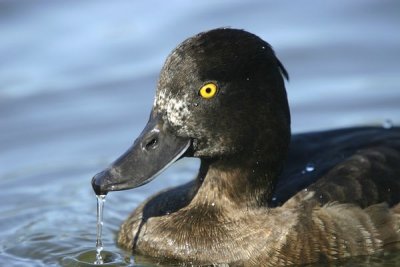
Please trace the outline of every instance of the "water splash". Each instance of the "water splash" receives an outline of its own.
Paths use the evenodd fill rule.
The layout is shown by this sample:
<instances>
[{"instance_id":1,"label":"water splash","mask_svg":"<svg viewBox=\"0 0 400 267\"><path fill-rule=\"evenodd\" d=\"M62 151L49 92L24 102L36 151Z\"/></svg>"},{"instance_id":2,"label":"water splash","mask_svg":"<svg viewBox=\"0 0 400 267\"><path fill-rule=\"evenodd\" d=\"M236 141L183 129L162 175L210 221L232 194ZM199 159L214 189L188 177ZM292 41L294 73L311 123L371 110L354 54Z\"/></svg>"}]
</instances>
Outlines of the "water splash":
<instances>
[{"instance_id":1,"label":"water splash","mask_svg":"<svg viewBox=\"0 0 400 267\"><path fill-rule=\"evenodd\" d=\"M101 253L103 250L102 236L103 218L103 212L105 200L106 195L96 195L97 199L97 229L96 248L96 259L94 263L95 264L103 264L104 262Z\"/></svg>"},{"instance_id":2,"label":"water splash","mask_svg":"<svg viewBox=\"0 0 400 267\"><path fill-rule=\"evenodd\" d=\"M391 129L393 127L393 123L392 120L388 119L387 119L383 122L382 127L385 129Z\"/></svg>"}]
</instances>

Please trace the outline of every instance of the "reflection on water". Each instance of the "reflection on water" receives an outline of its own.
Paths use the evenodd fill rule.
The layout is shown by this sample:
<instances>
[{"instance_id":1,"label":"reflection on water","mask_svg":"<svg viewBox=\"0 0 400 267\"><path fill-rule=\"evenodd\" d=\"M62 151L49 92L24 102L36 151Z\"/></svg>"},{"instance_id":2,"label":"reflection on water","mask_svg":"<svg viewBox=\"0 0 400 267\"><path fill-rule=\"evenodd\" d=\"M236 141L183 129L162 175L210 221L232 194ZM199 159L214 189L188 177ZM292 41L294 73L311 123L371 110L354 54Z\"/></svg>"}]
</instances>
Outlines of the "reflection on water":
<instances>
[{"instance_id":1,"label":"reflection on water","mask_svg":"<svg viewBox=\"0 0 400 267\"><path fill-rule=\"evenodd\" d=\"M0 212L0 263L5 266L84 266L95 261L94 239L96 231L95 198L90 185L91 177L106 166L130 145L146 123L151 106L158 73L165 58L171 49L184 39L200 31L222 26L231 26L246 29L257 34L271 43L290 74L291 80L287 87L291 105L294 132L300 131L366 124L389 125L400 124L400 75L400 36L398 32L400 4L396 1L347 0L318 2L309 0L271 2L265 1L154 1L49 1L7 0L0 2L0 126L0 186L2 190ZM152 260L136 256L134 264L129 253L116 247L114 238L120 224L133 208L151 194L163 188L182 183L193 177L198 164L197 160L185 159L176 164L150 184L131 191L112 193L107 197L108 205L104 215L106 222L103 231L104 254L116 266L151 266ZM375 257L353 260L341 266L399 266L400 258L399 252L382 257Z\"/></svg>"}]
</instances>

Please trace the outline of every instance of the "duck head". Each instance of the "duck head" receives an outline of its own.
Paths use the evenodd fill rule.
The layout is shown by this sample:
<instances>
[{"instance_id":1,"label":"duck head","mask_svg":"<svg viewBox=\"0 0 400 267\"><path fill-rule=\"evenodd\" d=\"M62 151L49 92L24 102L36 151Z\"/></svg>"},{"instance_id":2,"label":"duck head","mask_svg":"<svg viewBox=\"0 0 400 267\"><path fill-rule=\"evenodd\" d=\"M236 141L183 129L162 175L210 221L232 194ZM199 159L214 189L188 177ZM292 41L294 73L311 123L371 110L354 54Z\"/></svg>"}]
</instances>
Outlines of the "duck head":
<instances>
[{"instance_id":1,"label":"duck head","mask_svg":"<svg viewBox=\"0 0 400 267\"><path fill-rule=\"evenodd\" d=\"M279 168L286 154L290 136L290 117L283 77L287 77L287 72L277 58L270 45L258 37L245 30L229 29L217 29L202 33L188 39L179 45L168 57L161 71L154 103L149 120L143 131L130 148L107 169L93 177L92 184L96 194L104 194L110 191L123 190L137 187L148 182L175 161L184 156L201 158L202 162L229 161L236 162L249 159Z\"/></svg>"}]
</instances>

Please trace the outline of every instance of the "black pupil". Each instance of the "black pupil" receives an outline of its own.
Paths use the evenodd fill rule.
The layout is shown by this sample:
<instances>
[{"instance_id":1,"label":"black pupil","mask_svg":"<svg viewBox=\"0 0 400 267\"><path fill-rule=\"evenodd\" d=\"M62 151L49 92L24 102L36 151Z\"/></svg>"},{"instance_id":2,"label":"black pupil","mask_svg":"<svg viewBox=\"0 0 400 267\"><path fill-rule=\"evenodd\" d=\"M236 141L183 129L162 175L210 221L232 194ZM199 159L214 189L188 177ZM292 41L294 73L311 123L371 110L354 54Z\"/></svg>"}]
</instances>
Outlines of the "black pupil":
<instances>
[{"instance_id":1,"label":"black pupil","mask_svg":"<svg viewBox=\"0 0 400 267\"><path fill-rule=\"evenodd\" d=\"M205 90L207 94L210 94L212 90L210 87L207 87Z\"/></svg>"}]
</instances>

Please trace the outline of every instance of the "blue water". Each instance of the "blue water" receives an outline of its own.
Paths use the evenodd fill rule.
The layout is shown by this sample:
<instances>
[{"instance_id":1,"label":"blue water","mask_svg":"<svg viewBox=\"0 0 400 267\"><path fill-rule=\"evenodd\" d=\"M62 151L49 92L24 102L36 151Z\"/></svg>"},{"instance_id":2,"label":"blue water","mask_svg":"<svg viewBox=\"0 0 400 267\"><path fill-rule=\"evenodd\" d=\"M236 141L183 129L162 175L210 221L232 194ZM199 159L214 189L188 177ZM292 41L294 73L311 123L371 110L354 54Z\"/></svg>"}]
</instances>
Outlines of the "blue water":
<instances>
[{"instance_id":1,"label":"blue water","mask_svg":"<svg viewBox=\"0 0 400 267\"><path fill-rule=\"evenodd\" d=\"M91 177L106 166L129 147L144 126L151 108L158 74L165 58L175 46L189 36L211 28L227 26L246 29L258 35L272 44L277 54L288 70L291 78L287 88L292 112L293 132L297 132L357 125L380 125L389 118L394 124L400 125L400 1L351 0L307 1L227 1L107 1L1 0L0 5L0 189L0 266L77 266L87 251L94 251L96 236L96 200L90 185ZM132 191L113 193L108 196L105 211L104 246L120 264L133 265L131 254L116 247L114 238L120 224L130 211L151 194L163 188L182 183L194 177L199 162L192 159L186 159L177 163L150 184ZM394 259L380 258L375 265L370 262L360 266L389 266Z\"/></svg>"}]
</instances>

